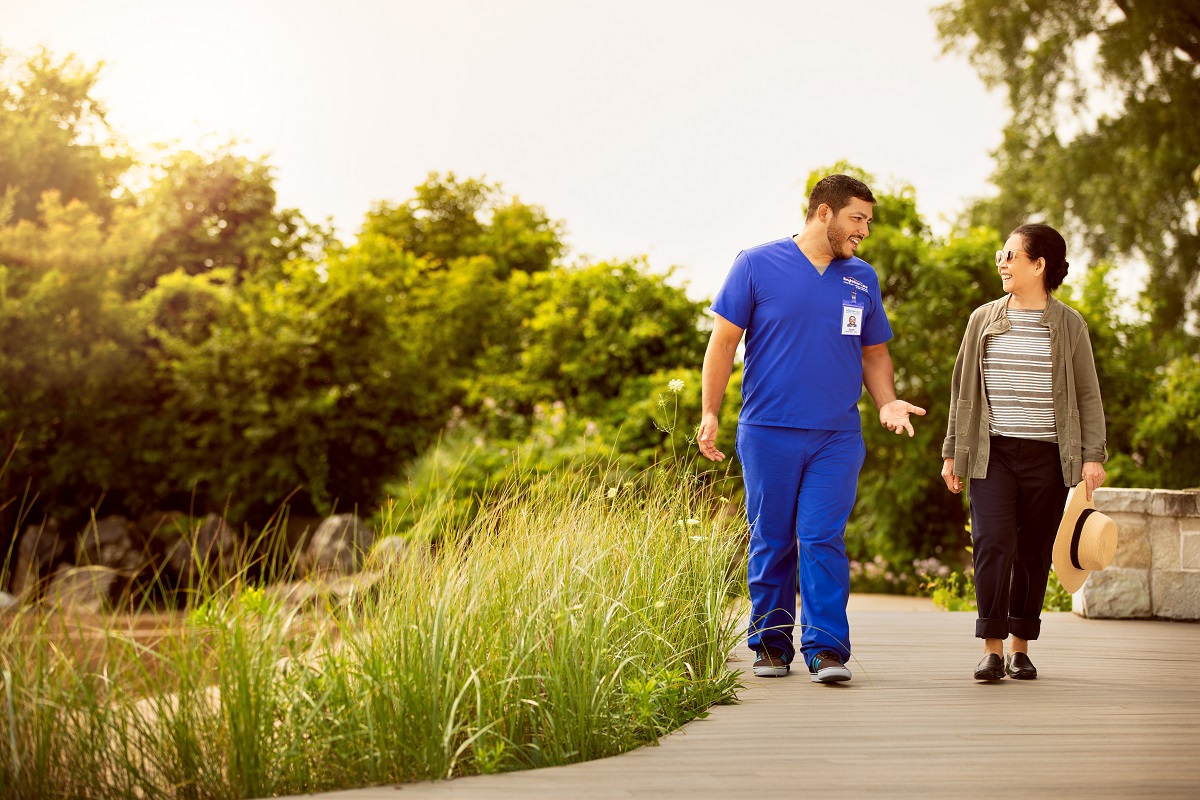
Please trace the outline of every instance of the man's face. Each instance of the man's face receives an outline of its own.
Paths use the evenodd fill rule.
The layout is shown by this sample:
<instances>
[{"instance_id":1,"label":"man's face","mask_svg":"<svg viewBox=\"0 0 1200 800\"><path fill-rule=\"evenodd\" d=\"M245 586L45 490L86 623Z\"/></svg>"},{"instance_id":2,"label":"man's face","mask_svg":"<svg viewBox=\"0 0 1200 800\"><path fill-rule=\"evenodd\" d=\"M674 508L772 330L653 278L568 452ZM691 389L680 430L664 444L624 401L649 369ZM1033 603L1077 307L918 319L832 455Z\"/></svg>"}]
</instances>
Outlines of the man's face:
<instances>
[{"instance_id":1,"label":"man's face","mask_svg":"<svg viewBox=\"0 0 1200 800\"><path fill-rule=\"evenodd\" d=\"M873 205L867 201L856 198L852 198L849 204L838 212L830 222L827 229L828 240L834 257L838 259L847 259L854 255L858 246L870 233L870 225L873 219Z\"/></svg>"}]
</instances>

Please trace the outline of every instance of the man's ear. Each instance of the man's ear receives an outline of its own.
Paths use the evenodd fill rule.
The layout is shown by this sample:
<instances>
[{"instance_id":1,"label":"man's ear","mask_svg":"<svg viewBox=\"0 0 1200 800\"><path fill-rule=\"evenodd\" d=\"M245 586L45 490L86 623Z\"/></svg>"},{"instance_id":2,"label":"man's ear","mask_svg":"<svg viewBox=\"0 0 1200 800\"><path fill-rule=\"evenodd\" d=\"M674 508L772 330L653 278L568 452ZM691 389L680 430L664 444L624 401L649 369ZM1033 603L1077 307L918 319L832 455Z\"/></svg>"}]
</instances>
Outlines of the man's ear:
<instances>
[{"instance_id":1,"label":"man's ear","mask_svg":"<svg viewBox=\"0 0 1200 800\"><path fill-rule=\"evenodd\" d=\"M832 215L832 208L827 204L823 203L818 206L817 215L819 220L823 223L828 223Z\"/></svg>"}]
</instances>

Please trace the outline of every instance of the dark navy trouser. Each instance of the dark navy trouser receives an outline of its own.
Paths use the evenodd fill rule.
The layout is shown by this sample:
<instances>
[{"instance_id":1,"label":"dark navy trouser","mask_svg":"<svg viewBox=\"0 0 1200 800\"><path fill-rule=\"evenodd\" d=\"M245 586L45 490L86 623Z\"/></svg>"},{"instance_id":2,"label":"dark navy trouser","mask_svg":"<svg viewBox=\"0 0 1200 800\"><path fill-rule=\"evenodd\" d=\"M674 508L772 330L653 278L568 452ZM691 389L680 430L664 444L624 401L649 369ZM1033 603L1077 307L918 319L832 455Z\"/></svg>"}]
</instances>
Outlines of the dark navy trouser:
<instances>
[{"instance_id":1,"label":"dark navy trouser","mask_svg":"<svg viewBox=\"0 0 1200 800\"><path fill-rule=\"evenodd\" d=\"M796 617L796 588L799 575L801 648L805 661L824 649L832 649L846 662L851 654L846 609L849 592L849 566L844 539L845 527L855 502L859 474L866 455L861 431L826 431L742 424L738 426L736 448L743 470L750 535L748 579L751 605L748 645L752 650L767 646L783 651L790 662L794 657L793 628Z\"/></svg>"},{"instance_id":2,"label":"dark navy trouser","mask_svg":"<svg viewBox=\"0 0 1200 800\"><path fill-rule=\"evenodd\" d=\"M992 435L986 478L969 480L974 570L978 613L975 637L1004 639L1010 634L1030 641L1039 638L1040 614L1045 595L1055 535L1063 514L1068 489L1063 480L1058 443Z\"/></svg>"}]
</instances>

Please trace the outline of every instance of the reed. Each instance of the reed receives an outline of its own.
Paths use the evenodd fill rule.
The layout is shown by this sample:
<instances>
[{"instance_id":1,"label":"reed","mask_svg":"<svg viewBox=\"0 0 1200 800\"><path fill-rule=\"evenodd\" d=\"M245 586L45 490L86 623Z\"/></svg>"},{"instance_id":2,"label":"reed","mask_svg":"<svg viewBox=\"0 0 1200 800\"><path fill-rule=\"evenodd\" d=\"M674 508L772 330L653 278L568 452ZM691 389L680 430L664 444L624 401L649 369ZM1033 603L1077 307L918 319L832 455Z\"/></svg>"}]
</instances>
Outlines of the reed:
<instances>
[{"instance_id":1,"label":"reed","mask_svg":"<svg viewBox=\"0 0 1200 800\"><path fill-rule=\"evenodd\" d=\"M730 609L744 575L744 518L730 517L702 483L684 471L657 469L621 487L602 486L579 471L528 481L490 499L469 524L448 534L436 550L418 547L379 570L359 593L316 609L294 610L237 575L208 590L152 639L138 633L117 613L80 621L66 609L28 608L6 617L0 637L0 783L16 798L238 798L270 796L555 765L608 756L649 744L718 703L731 702L738 684L725 659L739 637L740 617ZM385 515L383 534L403 535Z\"/></svg>"}]
</instances>

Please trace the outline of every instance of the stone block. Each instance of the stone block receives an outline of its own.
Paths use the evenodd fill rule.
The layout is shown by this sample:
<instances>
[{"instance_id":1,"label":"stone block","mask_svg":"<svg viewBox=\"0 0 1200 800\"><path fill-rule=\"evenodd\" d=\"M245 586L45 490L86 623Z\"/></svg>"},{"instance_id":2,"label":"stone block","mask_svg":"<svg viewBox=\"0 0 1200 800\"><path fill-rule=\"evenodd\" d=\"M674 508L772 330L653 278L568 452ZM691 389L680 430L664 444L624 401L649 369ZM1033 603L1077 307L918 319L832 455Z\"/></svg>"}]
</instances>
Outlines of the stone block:
<instances>
[{"instance_id":1,"label":"stone block","mask_svg":"<svg viewBox=\"0 0 1200 800\"><path fill-rule=\"evenodd\" d=\"M1152 551L1149 533L1149 517L1145 514L1129 512L1114 512L1107 515L1118 525L1118 546L1111 566L1148 569L1152 566Z\"/></svg>"},{"instance_id":2,"label":"stone block","mask_svg":"<svg viewBox=\"0 0 1200 800\"><path fill-rule=\"evenodd\" d=\"M1171 517L1151 517L1149 523L1149 533L1152 556L1152 567L1157 570L1177 570L1181 568L1180 553L1180 528L1178 519Z\"/></svg>"},{"instance_id":3,"label":"stone block","mask_svg":"<svg viewBox=\"0 0 1200 800\"><path fill-rule=\"evenodd\" d=\"M1144 514L1150 511L1151 504L1152 490L1146 489L1128 489L1102 488L1095 491L1094 500L1097 509L1111 516L1114 512L1140 513Z\"/></svg>"},{"instance_id":4,"label":"stone block","mask_svg":"<svg viewBox=\"0 0 1200 800\"><path fill-rule=\"evenodd\" d=\"M1149 570L1110 567L1104 570L1091 573L1083 586L1073 599L1073 610L1085 617L1123 619L1152 617L1150 582Z\"/></svg>"},{"instance_id":5,"label":"stone block","mask_svg":"<svg viewBox=\"0 0 1200 800\"><path fill-rule=\"evenodd\" d=\"M1180 620L1200 621L1200 572L1186 572L1179 570L1155 571L1153 578L1152 595L1153 612L1156 617Z\"/></svg>"},{"instance_id":6,"label":"stone block","mask_svg":"<svg viewBox=\"0 0 1200 800\"><path fill-rule=\"evenodd\" d=\"M1183 532L1181 535L1181 565L1183 570L1200 570L1200 532Z\"/></svg>"},{"instance_id":7,"label":"stone block","mask_svg":"<svg viewBox=\"0 0 1200 800\"><path fill-rule=\"evenodd\" d=\"M1158 516L1193 517L1200 517L1200 491L1194 490L1153 490L1149 512Z\"/></svg>"}]
</instances>

